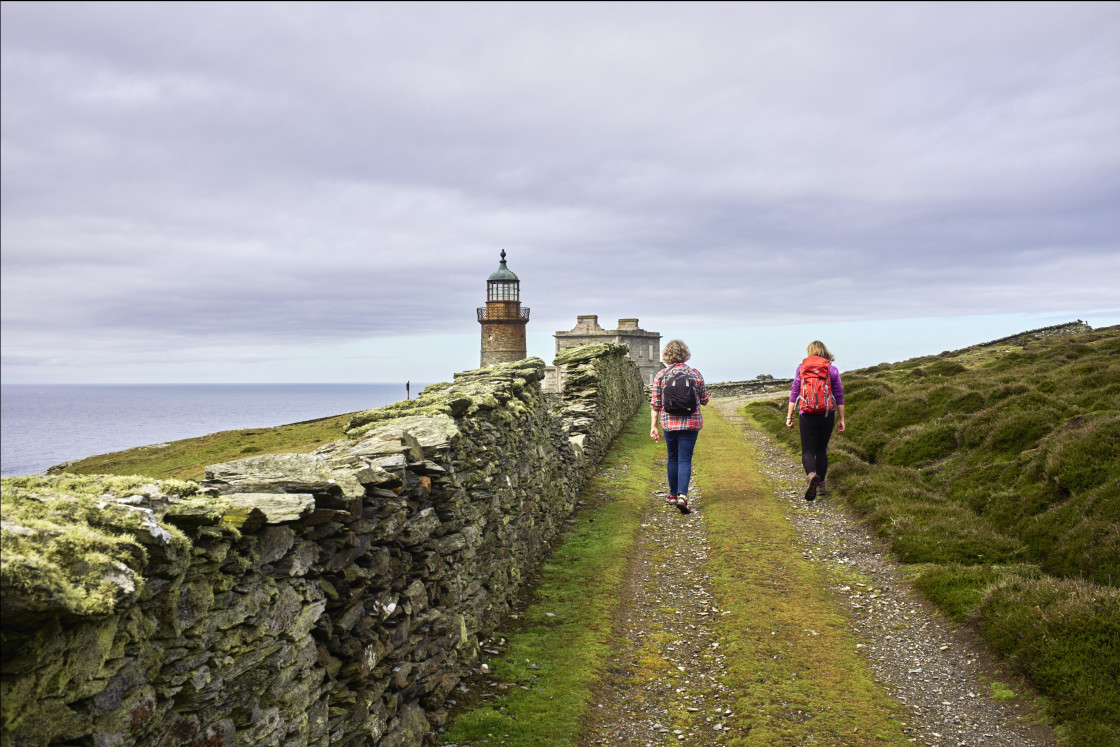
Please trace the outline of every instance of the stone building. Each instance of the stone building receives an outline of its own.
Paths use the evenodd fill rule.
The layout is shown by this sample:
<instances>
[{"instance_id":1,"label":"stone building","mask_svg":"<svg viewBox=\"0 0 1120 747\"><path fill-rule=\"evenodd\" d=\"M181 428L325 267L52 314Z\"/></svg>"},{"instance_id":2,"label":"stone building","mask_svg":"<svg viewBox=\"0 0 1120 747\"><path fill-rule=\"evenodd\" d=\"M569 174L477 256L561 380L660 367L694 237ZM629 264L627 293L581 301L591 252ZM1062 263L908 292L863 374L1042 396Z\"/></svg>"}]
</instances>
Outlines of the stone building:
<instances>
[{"instance_id":1,"label":"stone building","mask_svg":"<svg viewBox=\"0 0 1120 747\"><path fill-rule=\"evenodd\" d=\"M637 365L646 386L651 385L656 374L663 366L660 359L660 333L643 330L639 327L637 318L620 319L616 330L606 330L599 325L597 315L580 315L574 328L569 331L559 331L554 334L556 354L563 349L582 345L605 342L626 345L629 350L628 355ZM564 372L547 366L542 386L546 392L559 392L564 384Z\"/></svg>"},{"instance_id":2,"label":"stone building","mask_svg":"<svg viewBox=\"0 0 1120 747\"><path fill-rule=\"evenodd\" d=\"M481 327L481 343L480 368L500 363L519 361L526 358L526 327L531 309L521 307L519 293L519 278L507 267L506 252L502 249L500 265L488 278L486 306L477 308L477 317Z\"/></svg>"}]
</instances>

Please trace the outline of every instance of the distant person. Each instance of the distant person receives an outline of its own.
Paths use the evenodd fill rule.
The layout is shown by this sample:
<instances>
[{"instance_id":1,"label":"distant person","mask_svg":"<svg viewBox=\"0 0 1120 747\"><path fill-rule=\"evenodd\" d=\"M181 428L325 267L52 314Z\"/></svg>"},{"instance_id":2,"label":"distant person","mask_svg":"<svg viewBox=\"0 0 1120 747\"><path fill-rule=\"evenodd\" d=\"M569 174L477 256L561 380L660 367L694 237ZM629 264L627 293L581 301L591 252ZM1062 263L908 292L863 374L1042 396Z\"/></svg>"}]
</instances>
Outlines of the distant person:
<instances>
[{"instance_id":1,"label":"distant person","mask_svg":"<svg viewBox=\"0 0 1120 747\"><path fill-rule=\"evenodd\" d=\"M410 397L410 381L406 381L406 400L411 398Z\"/></svg>"},{"instance_id":2,"label":"distant person","mask_svg":"<svg viewBox=\"0 0 1120 747\"><path fill-rule=\"evenodd\" d=\"M669 488L667 503L675 506L684 514L690 513L687 496L691 475L691 461L698 434L703 424L700 406L708 404L709 398L703 377L698 370L684 365L690 359L690 350L680 339L669 340L663 349L662 360L668 367L658 372L653 381L651 396L651 439L658 441L658 423L663 428L667 450L667 473Z\"/></svg>"},{"instance_id":3,"label":"distant person","mask_svg":"<svg viewBox=\"0 0 1120 747\"><path fill-rule=\"evenodd\" d=\"M834 357L822 342L814 341L807 347L807 356L797 368L793 379L787 412L786 426L793 428L793 414L796 406L799 413L799 426L803 465L808 483L804 497L808 502L826 493L825 480L828 467L827 448L834 426L842 433L845 429L845 409L842 383L838 369L832 364Z\"/></svg>"}]
</instances>

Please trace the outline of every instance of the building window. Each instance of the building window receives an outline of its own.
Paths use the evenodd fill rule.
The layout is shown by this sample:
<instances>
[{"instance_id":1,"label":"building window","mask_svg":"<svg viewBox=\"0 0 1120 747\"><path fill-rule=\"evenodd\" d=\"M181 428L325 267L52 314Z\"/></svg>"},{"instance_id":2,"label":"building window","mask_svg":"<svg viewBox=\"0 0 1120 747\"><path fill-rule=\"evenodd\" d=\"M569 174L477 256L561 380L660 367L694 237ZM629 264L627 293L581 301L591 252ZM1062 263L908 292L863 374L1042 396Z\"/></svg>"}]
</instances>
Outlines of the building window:
<instances>
[{"instance_id":1,"label":"building window","mask_svg":"<svg viewBox=\"0 0 1120 747\"><path fill-rule=\"evenodd\" d=\"M488 301L519 301L519 283L514 281L493 281L489 283L488 292Z\"/></svg>"},{"instance_id":2,"label":"building window","mask_svg":"<svg viewBox=\"0 0 1120 747\"><path fill-rule=\"evenodd\" d=\"M650 360L655 359L655 346L651 344L649 346L649 357L652 359Z\"/></svg>"}]
</instances>

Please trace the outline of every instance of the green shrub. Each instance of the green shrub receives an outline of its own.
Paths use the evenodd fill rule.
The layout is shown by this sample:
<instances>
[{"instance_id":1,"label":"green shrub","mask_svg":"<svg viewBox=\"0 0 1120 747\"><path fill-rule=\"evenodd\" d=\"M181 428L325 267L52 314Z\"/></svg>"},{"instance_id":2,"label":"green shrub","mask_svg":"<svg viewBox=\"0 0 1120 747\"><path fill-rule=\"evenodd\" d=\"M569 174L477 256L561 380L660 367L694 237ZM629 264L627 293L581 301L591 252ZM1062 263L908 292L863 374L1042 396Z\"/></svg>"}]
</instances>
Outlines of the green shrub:
<instances>
[{"instance_id":1,"label":"green shrub","mask_svg":"<svg viewBox=\"0 0 1120 747\"><path fill-rule=\"evenodd\" d=\"M1022 536L1032 555L1039 558L1045 572L1062 577L1079 577L1099 584L1116 586L1120 581L1120 564L1116 563L1120 555L1120 523L1099 516L1086 509L1085 503L1072 500L1053 508L1036 521L1026 522Z\"/></svg>"},{"instance_id":2,"label":"green shrub","mask_svg":"<svg viewBox=\"0 0 1120 747\"><path fill-rule=\"evenodd\" d=\"M842 486L849 503L864 515L871 513L883 502L897 496L916 497L927 495L919 475L914 469L881 465L872 465L857 462L830 466L828 479Z\"/></svg>"},{"instance_id":3,"label":"green shrub","mask_svg":"<svg viewBox=\"0 0 1120 747\"><path fill-rule=\"evenodd\" d=\"M881 462L894 465L917 467L946 457L953 453L957 446L957 423L951 420L920 424L909 427L884 446L880 454Z\"/></svg>"},{"instance_id":4,"label":"green shrub","mask_svg":"<svg viewBox=\"0 0 1120 747\"><path fill-rule=\"evenodd\" d=\"M883 381L863 379L850 383L845 382L844 391L846 402L857 403L865 403L874 401L892 395L893 391L888 383Z\"/></svg>"},{"instance_id":5,"label":"green shrub","mask_svg":"<svg viewBox=\"0 0 1120 747\"><path fill-rule=\"evenodd\" d=\"M996 361L990 365L990 369L994 371L1012 371L1020 369L1026 369L1038 360L1038 355L1034 353L1022 352L1013 351L1002 356Z\"/></svg>"},{"instance_id":6,"label":"green shrub","mask_svg":"<svg viewBox=\"0 0 1120 747\"><path fill-rule=\"evenodd\" d=\"M1010 381L992 389L987 399L990 405L1010 398L1029 394L1031 391L1030 387L1018 381Z\"/></svg>"},{"instance_id":7,"label":"green shrub","mask_svg":"<svg viewBox=\"0 0 1120 747\"><path fill-rule=\"evenodd\" d=\"M1052 380L1045 380L1038 383L1037 390L1044 393L1051 394L1055 393L1058 389L1058 383Z\"/></svg>"},{"instance_id":8,"label":"green shrub","mask_svg":"<svg viewBox=\"0 0 1120 747\"><path fill-rule=\"evenodd\" d=\"M930 413L929 403L924 395L915 395L901 400L897 400L890 404L884 402L882 414L878 416L882 427L889 429L896 429L919 423L927 419Z\"/></svg>"},{"instance_id":9,"label":"green shrub","mask_svg":"<svg viewBox=\"0 0 1120 747\"><path fill-rule=\"evenodd\" d=\"M985 514L994 496L1007 485L1009 476L1013 478L1015 471L1014 465L1005 462L997 463L986 463L960 469L946 481L946 493L950 499L963 503L978 513Z\"/></svg>"},{"instance_id":10,"label":"green shrub","mask_svg":"<svg viewBox=\"0 0 1120 747\"><path fill-rule=\"evenodd\" d=\"M1120 336L1115 336L1100 343L1097 347L1101 352L1114 352L1112 353L1120 352Z\"/></svg>"},{"instance_id":11,"label":"green shrub","mask_svg":"<svg viewBox=\"0 0 1120 747\"><path fill-rule=\"evenodd\" d=\"M1077 580L1043 577L1035 579L1009 579L990 586L979 608L980 626L985 639L996 650L1021 665L1035 685L1050 696L1049 709L1053 717L1069 729L1072 743L1082 745L1120 743L1120 722L1116 721L1117 705L1116 683L1120 678L1120 590Z\"/></svg>"},{"instance_id":12,"label":"green shrub","mask_svg":"<svg viewBox=\"0 0 1120 747\"><path fill-rule=\"evenodd\" d=\"M1038 445L1039 440L1052 431L1059 423L1059 414L1051 408L1029 410L1016 412L1006 407L993 421L990 426L990 431L984 445L988 450L1014 455Z\"/></svg>"},{"instance_id":13,"label":"green shrub","mask_svg":"<svg viewBox=\"0 0 1120 747\"><path fill-rule=\"evenodd\" d=\"M1117 411L1117 402L1120 402L1120 368L1114 373L1115 377L1112 382L1102 386L1081 388L1068 392L1064 399L1073 405L1085 411Z\"/></svg>"},{"instance_id":14,"label":"green shrub","mask_svg":"<svg viewBox=\"0 0 1120 747\"><path fill-rule=\"evenodd\" d=\"M991 528L973 512L962 506L944 502L896 504L880 509L881 513L889 511L889 520L879 520L879 532L890 537L892 548L901 561L908 563L952 563L973 564L1006 563L1018 560L1025 554L1022 543Z\"/></svg>"},{"instance_id":15,"label":"green shrub","mask_svg":"<svg viewBox=\"0 0 1120 747\"><path fill-rule=\"evenodd\" d=\"M949 401L946 406L946 411L955 413L970 414L978 411L984 406L985 401L982 395L976 391L964 391L958 396Z\"/></svg>"},{"instance_id":16,"label":"green shrub","mask_svg":"<svg viewBox=\"0 0 1120 747\"><path fill-rule=\"evenodd\" d=\"M955 376L967 372L966 368L958 362L953 360L938 360L925 367L926 375L935 376Z\"/></svg>"},{"instance_id":17,"label":"green shrub","mask_svg":"<svg viewBox=\"0 0 1120 747\"><path fill-rule=\"evenodd\" d=\"M1019 393L1013 400L1006 397L995 400L995 404L989 401L990 406L976 412L963 424L957 438L963 448L975 449L983 444L988 450L1016 454L1023 448L1015 448L1018 443L1030 442L1027 436L1019 436L1011 419L1021 415L1048 411L1054 419L1050 427L1057 427L1057 408L1062 407L1052 399L1034 392ZM1000 427L1002 423L1006 425L1006 429L997 439L992 436ZM1036 442L1045 431L1033 437Z\"/></svg>"},{"instance_id":18,"label":"green shrub","mask_svg":"<svg viewBox=\"0 0 1120 747\"><path fill-rule=\"evenodd\" d=\"M940 359L936 356L926 356L912 359L899 363L893 365L893 370L902 371L906 371L915 369L927 364L936 362Z\"/></svg>"},{"instance_id":19,"label":"green shrub","mask_svg":"<svg viewBox=\"0 0 1120 747\"><path fill-rule=\"evenodd\" d=\"M1041 575L1036 567L1027 565L1000 566L996 565L964 565L956 563L930 565L924 569L914 582L927 598L934 602L954 621L962 621L978 607L988 587L1003 580L1021 578L1035 578Z\"/></svg>"},{"instance_id":20,"label":"green shrub","mask_svg":"<svg viewBox=\"0 0 1120 747\"><path fill-rule=\"evenodd\" d=\"M832 453L834 452L838 455L846 455L851 458L865 463L870 461L868 452L857 442L846 438L841 434L836 434L830 442L829 450L830 452L830 464L832 464Z\"/></svg>"},{"instance_id":21,"label":"green shrub","mask_svg":"<svg viewBox=\"0 0 1120 747\"><path fill-rule=\"evenodd\" d=\"M1062 357L1071 360L1078 359L1095 352L1093 348L1087 345L1080 343L1074 343L1063 346L1062 351Z\"/></svg>"},{"instance_id":22,"label":"green shrub","mask_svg":"<svg viewBox=\"0 0 1120 747\"><path fill-rule=\"evenodd\" d=\"M1120 415L1096 415L1071 420L1045 444L1045 478L1054 480L1063 488L1072 492L1087 490L1120 476Z\"/></svg>"},{"instance_id":23,"label":"green shrub","mask_svg":"<svg viewBox=\"0 0 1120 747\"><path fill-rule=\"evenodd\" d=\"M952 398L960 394L962 390L958 385L952 384L941 384L929 390L925 394L926 398L931 411L941 413L947 402Z\"/></svg>"}]
</instances>

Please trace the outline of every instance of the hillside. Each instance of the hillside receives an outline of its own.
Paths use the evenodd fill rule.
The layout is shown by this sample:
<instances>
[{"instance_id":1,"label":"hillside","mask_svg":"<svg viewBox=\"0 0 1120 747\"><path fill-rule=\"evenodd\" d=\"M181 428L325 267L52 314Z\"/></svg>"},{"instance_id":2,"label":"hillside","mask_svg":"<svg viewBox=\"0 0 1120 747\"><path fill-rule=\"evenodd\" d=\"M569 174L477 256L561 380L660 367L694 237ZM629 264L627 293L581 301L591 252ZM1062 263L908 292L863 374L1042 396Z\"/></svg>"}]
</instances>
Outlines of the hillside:
<instances>
[{"instance_id":1,"label":"hillside","mask_svg":"<svg viewBox=\"0 0 1120 747\"><path fill-rule=\"evenodd\" d=\"M202 480L207 465L252 456L280 453L307 453L327 443L344 437L344 429L352 413L278 426L222 431L202 436L93 456L67 462L48 469L49 474L144 476L152 478Z\"/></svg>"},{"instance_id":2,"label":"hillside","mask_svg":"<svg viewBox=\"0 0 1120 747\"><path fill-rule=\"evenodd\" d=\"M828 482L889 542L895 557L912 567L916 584L953 619L973 623L995 650L1017 664L1050 700L1050 711L1079 744L1120 744L1116 715L1120 707L1114 684L1120 676L1120 410L1120 326L1080 334L1014 339L844 373L847 431L833 436ZM747 415L798 451L797 431L784 428L785 400L748 404Z\"/></svg>"}]
</instances>

